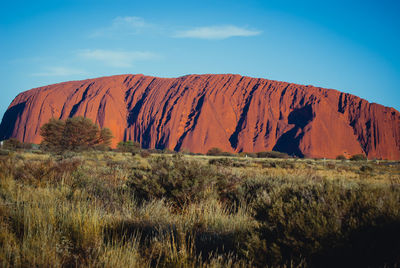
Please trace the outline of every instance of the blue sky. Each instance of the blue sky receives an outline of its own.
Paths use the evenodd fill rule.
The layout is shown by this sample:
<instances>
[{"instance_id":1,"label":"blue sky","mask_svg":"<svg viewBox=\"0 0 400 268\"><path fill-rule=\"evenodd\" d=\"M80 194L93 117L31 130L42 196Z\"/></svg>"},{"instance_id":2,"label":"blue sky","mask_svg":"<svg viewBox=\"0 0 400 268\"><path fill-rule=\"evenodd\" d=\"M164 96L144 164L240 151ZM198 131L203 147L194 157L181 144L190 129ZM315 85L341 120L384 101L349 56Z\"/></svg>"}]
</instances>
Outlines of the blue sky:
<instances>
[{"instance_id":1,"label":"blue sky","mask_svg":"<svg viewBox=\"0 0 400 268\"><path fill-rule=\"evenodd\" d=\"M370 1L306 1L232 1L100 1L39 1L3 1L0 10L0 86L1 90L0 117L17 94L28 89L54 83L116 74L137 73L165 77L174 77L195 73L232 73L337 89L360 96L370 101L400 109L400 3L392 0Z\"/></svg>"}]
</instances>

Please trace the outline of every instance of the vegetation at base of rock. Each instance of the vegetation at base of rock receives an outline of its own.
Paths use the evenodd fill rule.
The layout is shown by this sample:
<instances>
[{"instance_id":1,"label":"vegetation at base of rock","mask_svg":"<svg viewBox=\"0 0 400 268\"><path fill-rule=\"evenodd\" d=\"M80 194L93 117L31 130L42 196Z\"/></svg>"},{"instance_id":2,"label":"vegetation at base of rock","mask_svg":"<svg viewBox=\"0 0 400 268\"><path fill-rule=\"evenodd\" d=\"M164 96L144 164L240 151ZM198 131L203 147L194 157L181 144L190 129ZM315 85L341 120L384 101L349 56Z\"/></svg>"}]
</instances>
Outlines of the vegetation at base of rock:
<instances>
[{"instance_id":1,"label":"vegetation at base of rock","mask_svg":"<svg viewBox=\"0 0 400 268\"><path fill-rule=\"evenodd\" d=\"M362 161L367 160L367 157L363 154L356 154L352 156L351 156L350 160L355 161Z\"/></svg>"},{"instance_id":2,"label":"vegetation at base of rock","mask_svg":"<svg viewBox=\"0 0 400 268\"><path fill-rule=\"evenodd\" d=\"M174 155L151 154L145 158L127 152L88 151L59 154L44 154L15 152L0 157L0 265L6 267L159 267L392 267L400 266L400 162L374 161L365 162L303 159L283 159Z\"/></svg>"},{"instance_id":3,"label":"vegetation at base of rock","mask_svg":"<svg viewBox=\"0 0 400 268\"><path fill-rule=\"evenodd\" d=\"M33 148L34 144L21 142L18 140L14 138L11 138L4 141L3 140L3 144L2 149L7 150L12 150L10 151L17 150L28 150Z\"/></svg>"},{"instance_id":4,"label":"vegetation at base of rock","mask_svg":"<svg viewBox=\"0 0 400 268\"><path fill-rule=\"evenodd\" d=\"M101 129L89 119L84 117L75 117L62 120L52 118L49 122L43 125L40 130L40 134L43 139L41 145L42 148L49 151L80 151L90 149L107 149L111 145L111 141L113 137L111 130L105 128Z\"/></svg>"},{"instance_id":5,"label":"vegetation at base of rock","mask_svg":"<svg viewBox=\"0 0 400 268\"><path fill-rule=\"evenodd\" d=\"M141 146L138 142L130 141L122 141L118 143L117 148L118 151L125 152L137 153L140 152L141 148Z\"/></svg>"},{"instance_id":6,"label":"vegetation at base of rock","mask_svg":"<svg viewBox=\"0 0 400 268\"><path fill-rule=\"evenodd\" d=\"M257 152L256 154L258 158L289 158L289 156L288 154L276 151L267 151L263 152Z\"/></svg>"},{"instance_id":7,"label":"vegetation at base of rock","mask_svg":"<svg viewBox=\"0 0 400 268\"><path fill-rule=\"evenodd\" d=\"M206 155L213 156L231 156L235 155L235 154L227 152L222 151L220 148L215 147L210 149L209 149L206 154Z\"/></svg>"},{"instance_id":8,"label":"vegetation at base of rock","mask_svg":"<svg viewBox=\"0 0 400 268\"><path fill-rule=\"evenodd\" d=\"M336 160L347 160L347 158L343 155L338 155L336 158Z\"/></svg>"}]
</instances>

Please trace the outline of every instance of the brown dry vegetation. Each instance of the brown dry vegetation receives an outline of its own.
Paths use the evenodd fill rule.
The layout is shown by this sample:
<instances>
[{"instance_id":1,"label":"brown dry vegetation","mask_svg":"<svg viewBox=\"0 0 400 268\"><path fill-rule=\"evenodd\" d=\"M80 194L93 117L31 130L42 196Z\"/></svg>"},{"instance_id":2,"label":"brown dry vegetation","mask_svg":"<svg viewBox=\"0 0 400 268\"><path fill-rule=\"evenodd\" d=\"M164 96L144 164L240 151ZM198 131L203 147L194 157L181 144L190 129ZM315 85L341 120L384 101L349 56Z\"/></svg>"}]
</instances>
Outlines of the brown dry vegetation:
<instances>
[{"instance_id":1,"label":"brown dry vegetation","mask_svg":"<svg viewBox=\"0 0 400 268\"><path fill-rule=\"evenodd\" d=\"M82 152L61 155L21 153L0 156L0 262L2 267L155 267L192 267L196 266L221 267L298 267L375 267L400 265L400 162L316 160L306 159L261 159L256 158L176 155L152 155L145 158L129 153L105 152Z\"/></svg>"}]
</instances>

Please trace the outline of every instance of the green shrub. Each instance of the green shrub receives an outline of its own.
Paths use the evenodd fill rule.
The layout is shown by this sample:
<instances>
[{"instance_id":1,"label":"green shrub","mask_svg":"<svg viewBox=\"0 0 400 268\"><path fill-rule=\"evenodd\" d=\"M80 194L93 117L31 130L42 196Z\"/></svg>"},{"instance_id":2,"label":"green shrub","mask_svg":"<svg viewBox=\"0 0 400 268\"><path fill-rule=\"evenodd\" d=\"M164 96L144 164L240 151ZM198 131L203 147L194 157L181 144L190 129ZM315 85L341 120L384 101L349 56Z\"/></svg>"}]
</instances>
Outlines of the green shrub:
<instances>
[{"instance_id":1,"label":"green shrub","mask_svg":"<svg viewBox=\"0 0 400 268\"><path fill-rule=\"evenodd\" d=\"M367 157L363 154L354 154L356 155L352 155L350 159L350 160L355 161L363 161L367 160Z\"/></svg>"},{"instance_id":2,"label":"green shrub","mask_svg":"<svg viewBox=\"0 0 400 268\"><path fill-rule=\"evenodd\" d=\"M347 158L343 155L338 155L336 158L336 160L347 160Z\"/></svg>"},{"instance_id":3,"label":"green shrub","mask_svg":"<svg viewBox=\"0 0 400 268\"><path fill-rule=\"evenodd\" d=\"M177 207L182 207L186 204L199 201L204 200L209 196L214 194L212 189L220 183L218 179L218 173L212 167L202 164L197 161L192 161L184 160L179 157L169 158L171 157L157 157L150 160L151 170L147 171L136 169L129 178L128 185L133 193L135 198L140 202L163 198Z\"/></svg>"},{"instance_id":4,"label":"green shrub","mask_svg":"<svg viewBox=\"0 0 400 268\"><path fill-rule=\"evenodd\" d=\"M163 149L161 153L164 154L176 154L177 152L173 150L168 149L170 148L166 148L164 149ZM190 151L182 150L181 149L181 153L184 154L191 154L191 152Z\"/></svg>"},{"instance_id":5,"label":"green shrub","mask_svg":"<svg viewBox=\"0 0 400 268\"><path fill-rule=\"evenodd\" d=\"M296 167L296 164L291 161L267 161L262 163L263 168L277 168L288 169L292 169Z\"/></svg>"},{"instance_id":6,"label":"green shrub","mask_svg":"<svg viewBox=\"0 0 400 268\"><path fill-rule=\"evenodd\" d=\"M212 156L232 156L236 155L234 153L226 152L223 151L219 148L214 147L214 148L209 149L206 154Z\"/></svg>"},{"instance_id":7,"label":"green shrub","mask_svg":"<svg viewBox=\"0 0 400 268\"><path fill-rule=\"evenodd\" d=\"M283 159L289 158L289 156L288 154L276 151L267 151L263 152L258 152L256 153L258 158L285 158Z\"/></svg>"},{"instance_id":8,"label":"green shrub","mask_svg":"<svg viewBox=\"0 0 400 268\"><path fill-rule=\"evenodd\" d=\"M238 204L232 194L238 186L242 179L235 174L231 174L230 169L221 169L219 164L214 165L204 164L196 160L185 160L178 154L165 160L163 156L150 159L150 166L137 167L129 177L128 184L134 196L139 203L156 199L164 199L171 203L176 207L182 207L183 203L178 200L186 200L188 204L202 202L206 202L209 197L216 198L223 202L227 202L227 205ZM236 162L232 162L232 166L238 166L242 167L245 163ZM180 197L175 199L175 195Z\"/></svg>"},{"instance_id":9,"label":"green shrub","mask_svg":"<svg viewBox=\"0 0 400 268\"><path fill-rule=\"evenodd\" d=\"M147 157L151 156L151 152L147 150L144 150L140 152L140 156L143 158L149 158Z\"/></svg>"},{"instance_id":10,"label":"green shrub","mask_svg":"<svg viewBox=\"0 0 400 268\"><path fill-rule=\"evenodd\" d=\"M147 151L151 154L163 154L164 152L163 150L155 148L149 148L145 150Z\"/></svg>"},{"instance_id":11,"label":"green shrub","mask_svg":"<svg viewBox=\"0 0 400 268\"><path fill-rule=\"evenodd\" d=\"M254 251L255 256L261 256L257 260L259 265L301 265L305 260L309 266L324 267L365 266L374 265L374 262L392 264L399 260L394 252L400 248L400 244L397 239L400 238L400 221L400 207L391 202L400 198L399 190L389 192L373 186L358 186L344 189L339 183L326 181L322 184L309 184L285 185L273 191L267 191L260 194L255 209L255 217L260 223L258 234L262 247L257 247Z\"/></svg>"},{"instance_id":12,"label":"green shrub","mask_svg":"<svg viewBox=\"0 0 400 268\"><path fill-rule=\"evenodd\" d=\"M14 138L11 138L4 141L3 140L3 145L2 149L14 151L17 150L21 150L23 149L28 150L33 148L33 144L29 143L20 142L18 139Z\"/></svg>"},{"instance_id":13,"label":"green shrub","mask_svg":"<svg viewBox=\"0 0 400 268\"><path fill-rule=\"evenodd\" d=\"M43 187L47 185L53 185L59 182L64 179L64 175L71 174L76 171L78 167L82 165L82 161L78 158L66 158L59 161L55 161L51 159L44 161L35 161L25 160L21 165L14 168L15 172L15 178L25 184L32 185L36 187Z\"/></svg>"},{"instance_id":14,"label":"green shrub","mask_svg":"<svg viewBox=\"0 0 400 268\"><path fill-rule=\"evenodd\" d=\"M329 162L326 164L326 167L329 169L335 169L336 167L335 163Z\"/></svg>"},{"instance_id":15,"label":"green shrub","mask_svg":"<svg viewBox=\"0 0 400 268\"><path fill-rule=\"evenodd\" d=\"M214 165L228 167L244 167L246 166L246 162L237 160L238 159L224 158L212 158L214 159L210 159L208 163L211 165Z\"/></svg>"},{"instance_id":16,"label":"green shrub","mask_svg":"<svg viewBox=\"0 0 400 268\"><path fill-rule=\"evenodd\" d=\"M365 172L372 172L373 170L374 169L370 166L366 165L362 165L360 168L360 171Z\"/></svg>"},{"instance_id":17,"label":"green shrub","mask_svg":"<svg viewBox=\"0 0 400 268\"><path fill-rule=\"evenodd\" d=\"M209 149L206 154L209 155L213 156L217 156L221 154L222 152L223 151L219 148L214 147L214 148Z\"/></svg>"},{"instance_id":18,"label":"green shrub","mask_svg":"<svg viewBox=\"0 0 400 268\"><path fill-rule=\"evenodd\" d=\"M139 153L141 150L141 146L138 142L130 141L122 141L118 143L117 148L118 151L124 152Z\"/></svg>"},{"instance_id":19,"label":"green shrub","mask_svg":"<svg viewBox=\"0 0 400 268\"><path fill-rule=\"evenodd\" d=\"M7 156L11 153L7 150L5 150L1 149L0 152L0 156Z\"/></svg>"}]
</instances>

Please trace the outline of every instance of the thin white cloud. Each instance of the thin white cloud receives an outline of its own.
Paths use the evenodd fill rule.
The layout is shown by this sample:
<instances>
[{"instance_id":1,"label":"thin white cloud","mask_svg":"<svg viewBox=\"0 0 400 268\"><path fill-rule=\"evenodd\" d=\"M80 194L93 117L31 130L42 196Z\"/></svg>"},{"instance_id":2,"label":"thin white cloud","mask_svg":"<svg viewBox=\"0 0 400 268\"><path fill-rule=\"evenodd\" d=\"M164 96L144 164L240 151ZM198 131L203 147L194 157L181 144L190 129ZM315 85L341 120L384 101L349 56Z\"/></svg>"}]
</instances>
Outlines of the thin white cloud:
<instances>
[{"instance_id":1,"label":"thin white cloud","mask_svg":"<svg viewBox=\"0 0 400 268\"><path fill-rule=\"evenodd\" d=\"M139 17L131 16L124 17L116 17L112 22L110 26L103 28L98 29L91 34L90 37L114 36L121 35L133 35L137 34L141 32L145 29L151 27L152 25L146 22L143 18Z\"/></svg>"},{"instance_id":2,"label":"thin white cloud","mask_svg":"<svg viewBox=\"0 0 400 268\"><path fill-rule=\"evenodd\" d=\"M138 28L143 28L148 26L148 25L144 20L144 19L140 17L130 16L132 17L126 16L128 17L117 17L113 20L113 24L112 27L128 27L137 29Z\"/></svg>"},{"instance_id":3,"label":"thin white cloud","mask_svg":"<svg viewBox=\"0 0 400 268\"><path fill-rule=\"evenodd\" d=\"M67 67L57 66L51 66L53 67L48 67L44 69L44 71L30 74L33 76L43 77L48 76L48 77L51 76L51 77L56 76L65 76L80 75L84 75L88 73L82 70Z\"/></svg>"},{"instance_id":4,"label":"thin white cloud","mask_svg":"<svg viewBox=\"0 0 400 268\"><path fill-rule=\"evenodd\" d=\"M144 51L120 51L108 50L96 49L92 50L88 49L89 50L84 50L78 53L78 56L82 58L82 59L91 60L102 62L106 65L113 67L122 67L120 68L128 67L132 67L136 61L147 60L151 60L157 58L157 55L153 53Z\"/></svg>"},{"instance_id":5,"label":"thin white cloud","mask_svg":"<svg viewBox=\"0 0 400 268\"><path fill-rule=\"evenodd\" d=\"M184 31L177 32L173 37L182 38L187 38L210 39L226 39L232 37L242 37L255 36L261 34L261 31L255 30L250 30L242 27L238 27L233 25L226 25L224 26L217 26L199 27L191 29Z\"/></svg>"}]
</instances>

